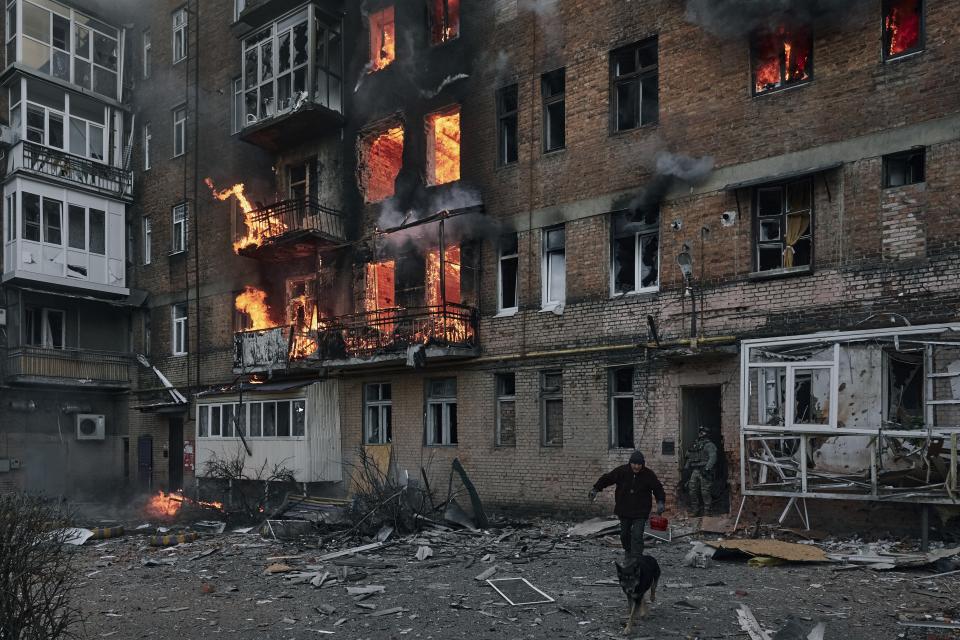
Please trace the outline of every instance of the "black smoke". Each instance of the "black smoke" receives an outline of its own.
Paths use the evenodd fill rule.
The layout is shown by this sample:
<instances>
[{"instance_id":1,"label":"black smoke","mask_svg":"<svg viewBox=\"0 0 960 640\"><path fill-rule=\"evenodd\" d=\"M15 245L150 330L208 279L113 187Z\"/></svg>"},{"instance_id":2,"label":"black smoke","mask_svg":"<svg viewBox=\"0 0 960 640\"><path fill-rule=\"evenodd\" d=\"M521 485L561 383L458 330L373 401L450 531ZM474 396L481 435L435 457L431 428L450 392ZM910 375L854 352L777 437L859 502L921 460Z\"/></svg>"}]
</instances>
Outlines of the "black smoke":
<instances>
[{"instance_id":1,"label":"black smoke","mask_svg":"<svg viewBox=\"0 0 960 640\"><path fill-rule=\"evenodd\" d=\"M755 30L771 28L779 25L785 17L804 23L820 22L834 25L841 24L846 16L856 5L861 4L860 0L687 0L686 9L686 20L699 26L707 32L719 37L726 38L741 37Z\"/></svg>"},{"instance_id":2,"label":"black smoke","mask_svg":"<svg viewBox=\"0 0 960 640\"><path fill-rule=\"evenodd\" d=\"M692 186L698 184L708 176L714 167L713 157L706 156L697 158L682 154L675 154L667 152L659 152L656 157L653 176L645 188L629 201L627 208L633 221L652 222L658 214L659 206L676 179Z\"/></svg>"}]
</instances>

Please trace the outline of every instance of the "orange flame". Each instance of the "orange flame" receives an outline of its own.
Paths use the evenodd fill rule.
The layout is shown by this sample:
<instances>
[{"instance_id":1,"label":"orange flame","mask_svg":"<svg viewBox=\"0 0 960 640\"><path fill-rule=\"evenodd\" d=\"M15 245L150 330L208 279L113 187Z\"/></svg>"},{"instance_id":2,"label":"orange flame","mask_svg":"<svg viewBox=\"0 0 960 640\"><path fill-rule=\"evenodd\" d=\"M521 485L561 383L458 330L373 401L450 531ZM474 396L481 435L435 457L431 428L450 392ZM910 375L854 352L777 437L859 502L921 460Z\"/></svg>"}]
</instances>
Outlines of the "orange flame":
<instances>
[{"instance_id":1,"label":"orange flame","mask_svg":"<svg viewBox=\"0 0 960 640\"><path fill-rule=\"evenodd\" d=\"M270 309L266 302L266 292L251 286L247 286L244 291L237 296L235 302L235 308L240 311L246 314L250 319L251 324L250 329L255 330L267 329L273 326L270 319Z\"/></svg>"},{"instance_id":2,"label":"orange flame","mask_svg":"<svg viewBox=\"0 0 960 640\"><path fill-rule=\"evenodd\" d=\"M172 518L178 513L184 503L190 503L195 505L218 510L223 511L223 506L222 502L193 500L184 496L180 493L166 493L160 490L157 495L153 496L147 504L145 510L148 515L158 518Z\"/></svg>"},{"instance_id":3,"label":"orange flame","mask_svg":"<svg viewBox=\"0 0 960 640\"><path fill-rule=\"evenodd\" d=\"M395 189L395 181L402 167L403 160L404 130L402 126L397 126L365 138L362 146L363 186L365 202L371 203L381 201L394 195Z\"/></svg>"},{"instance_id":4,"label":"orange flame","mask_svg":"<svg viewBox=\"0 0 960 640\"><path fill-rule=\"evenodd\" d=\"M235 197L244 214L244 221L246 229L246 235L234 241L233 246L235 252L239 253L241 249L253 246L260 246L267 238L279 235L287 231L286 225L282 220L269 215L269 211L258 214L256 209L246 196L243 183L235 184L227 189L217 190L209 177L203 181L211 190L214 198L221 201L226 201L231 197Z\"/></svg>"},{"instance_id":5,"label":"orange flame","mask_svg":"<svg viewBox=\"0 0 960 640\"><path fill-rule=\"evenodd\" d=\"M799 82L809 79L810 33L807 28L789 29L783 25L771 33L760 34L755 45L754 80L757 93L781 87L785 84Z\"/></svg>"},{"instance_id":6,"label":"orange flame","mask_svg":"<svg viewBox=\"0 0 960 640\"><path fill-rule=\"evenodd\" d=\"M390 6L370 15L370 42L371 50L370 73L384 69L396 59L395 39L394 7Z\"/></svg>"},{"instance_id":7,"label":"orange flame","mask_svg":"<svg viewBox=\"0 0 960 640\"><path fill-rule=\"evenodd\" d=\"M460 111L459 106L455 111L433 114L427 116L428 140L428 165L429 181L431 185L439 185L460 180L460 147L461 141L460 118Z\"/></svg>"},{"instance_id":8,"label":"orange flame","mask_svg":"<svg viewBox=\"0 0 960 640\"><path fill-rule=\"evenodd\" d=\"M319 325L319 317L317 305L305 294L292 299L289 307L291 311L289 320L294 327L294 335L289 356L294 359L302 359L315 353L318 347L316 336ZM302 310L303 316L301 317L295 312L296 308Z\"/></svg>"},{"instance_id":9,"label":"orange flame","mask_svg":"<svg viewBox=\"0 0 960 640\"><path fill-rule=\"evenodd\" d=\"M891 7L888 14L885 18L885 26L888 36L889 47L888 54L892 56L911 50L919 44L920 32L920 14L918 0L902 0Z\"/></svg>"}]
</instances>

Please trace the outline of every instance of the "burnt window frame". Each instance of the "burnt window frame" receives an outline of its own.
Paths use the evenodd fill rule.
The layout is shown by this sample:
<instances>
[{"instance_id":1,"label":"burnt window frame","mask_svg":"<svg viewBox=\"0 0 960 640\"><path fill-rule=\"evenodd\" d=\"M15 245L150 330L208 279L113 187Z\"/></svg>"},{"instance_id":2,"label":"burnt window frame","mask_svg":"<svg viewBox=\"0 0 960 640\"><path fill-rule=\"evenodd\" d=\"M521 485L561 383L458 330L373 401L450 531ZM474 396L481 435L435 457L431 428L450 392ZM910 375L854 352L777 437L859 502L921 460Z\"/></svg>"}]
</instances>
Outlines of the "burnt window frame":
<instances>
[{"instance_id":1,"label":"burnt window frame","mask_svg":"<svg viewBox=\"0 0 960 640\"><path fill-rule=\"evenodd\" d=\"M632 365L619 366L608 369L608 404L609 444L610 449L634 449L636 440L636 399L636 367ZM615 401L629 399L631 403L630 416L631 433L632 437L630 444L623 444L620 440L619 426L616 419L619 414ZM617 386L617 377L619 373L628 371L630 375L630 391L620 391Z\"/></svg>"},{"instance_id":2,"label":"burnt window frame","mask_svg":"<svg viewBox=\"0 0 960 640\"><path fill-rule=\"evenodd\" d=\"M886 20L890 10L890 6L894 0L882 0L881 5L881 18L880 22L881 34L881 52L883 62L899 60L925 51L926 47L926 12L927 6L925 0L917 0L920 4L920 22L918 43L915 47L900 53L894 54L889 53L890 46L889 33L886 26Z\"/></svg>"},{"instance_id":3,"label":"burnt window frame","mask_svg":"<svg viewBox=\"0 0 960 640\"><path fill-rule=\"evenodd\" d=\"M565 103L566 87L566 67L561 67L541 74L540 80L542 105L542 153L547 154L561 151L566 149L566 107ZM561 103L563 111L562 143L558 146L550 146L551 137L549 133L551 129L550 124L552 120L549 109ZM548 93L549 77L555 76L558 73L563 82L563 89L557 93Z\"/></svg>"},{"instance_id":4,"label":"burnt window frame","mask_svg":"<svg viewBox=\"0 0 960 640\"><path fill-rule=\"evenodd\" d=\"M781 274L807 273L812 272L815 264L816 246L816 189L813 175L795 177L791 179L759 184L751 188L752 248L752 262L753 274L759 276L773 276ZM787 190L790 185L801 183L806 181L809 185L809 216L810 220L808 233L810 240L810 256L809 263L805 265L783 266L771 269L760 269L760 252L761 244L770 245L777 243L783 246L785 242L786 219L788 215L799 211L789 211L787 201ZM760 190L776 188L782 189L781 202L781 213L777 216L780 222L780 238L776 241L768 240L763 242L760 238L761 223L759 209ZM763 216L768 219L774 216Z\"/></svg>"},{"instance_id":5,"label":"burnt window frame","mask_svg":"<svg viewBox=\"0 0 960 640\"><path fill-rule=\"evenodd\" d=\"M494 375L495 399L495 438L494 443L496 447L511 448L516 448L517 423L516 414L517 405L516 382L516 372L511 371L507 372L499 372ZM505 403L513 403L514 417L514 425L512 442L503 440L501 405ZM513 392L509 393L504 383L509 380L513 388Z\"/></svg>"},{"instance_id":6,"label":"burnt window frame","mask_svg":"<svg viewBox=\"0 0 960 640\"><path fill-rule=\"evenodd\" d=\"M427 0L426 4L427 14L428 36L428 42L431 47L439 47L456 40L460 38L462 31L462 0L457 5L456 34L448 38L443 35L437 40L435 30L438 24L435 18L434 9L435 11L434 3L440 1L447 9L448 18L450 14L449 7L449 0Z\"/></svg>"},{"instance_id":7,"label":"burnt window frame","mask_svg":"<svg viewBox=\"0 0 960 640\"><path fill-rule=\"evenodd\" d=\"M630 131L657 124L659 120L659 48L658 37L656 35L610 51L609 58L609 71L610 93L609 98L610 110L609 119L610 130L612 134L626 131ZM620 86L634 83L638 84L636 111L635 115L637 124L634 126L621 128L619 121L619 90ZM644 111L643 107L644 101L644 81L652 77L655 83L657 91L655 117L648 122L643 119ZM634 71L621 75L617 75L617 55L633 50L634 60ZM641 53L648 48L653 48L655 63L646 67L641 66Z\"/></svg>"},{"instance_id":8,"label":"burnt window frame","mask_svg":"<svg viewBox=\"0 0 960 640\"><path fill-rule=\"evenodd\" d=\"M619 211L613 212L610 221L610 297L615 298L623 296L658 292L660 287L661 255L660 211L657 207L656 216L656 222L648 222L644 219L635 231L617 232L618 219L631 216L628 211ZM627 238L631 236L634 240L634 259L633 263L634 281L634 289L627 291L621 291L617 290L616 271L616 240ZM645 287L639 286L642 282L643 244L643 238L655 236L657 241L656 258L656 283Z\"/></svg>"},{"instance_id":9,"label":"burnt window frame","mask_svg":"<svg viewBox=\"0 0 960 640\"><path fill-rule=\"evenodd\" d=\"M883 189L893 189L916 184L921 184L926 182L926 147L916 147L904 151L888 154L882 156L882 185ZM900 184L890 184L890 163L897 161L904 161L910 171L910 175L915 178ZM910 159L919 155L920 167L920 178L916 179L914 173L915 167L911 166Z\"/></svg>"},{"instance_id":10,"label":"burnt window frame","mask_svg":"<svg viewBox=\"0 0 960 640\"><path fill-rule=\"evenodd\" d=\"M753 97L763 96L798 87L804 86L815 81L815 44L816 34L812 24L794 20L790 25L804 28L809 31L810 45L810 52L808 60L808 79L792 82L761 91L757 91L756 69L757 53L757 40L759 36L764 35L764 30L753 30L749 35L750 90ZM785 78L785 57L780 53L780 78Z\"/></svg>"},{"instance_id":11,"label":"burnt window frame","mask_svg":"<svg viewBox=\"0 0 960 640\"><path fill-rule=\"evenodd\" d=\"M497 121L497 167L503 167L510 166L518 163L519 159L519 86L517 82L496 90L495 94ZM510 161L508 151L508 139L505 132L507 126L512 121L513 133L513 147L514 157ZM505 98L509 91L513 92L515 106L512 110L507 108Z\"/></svg>"}]
</instances>

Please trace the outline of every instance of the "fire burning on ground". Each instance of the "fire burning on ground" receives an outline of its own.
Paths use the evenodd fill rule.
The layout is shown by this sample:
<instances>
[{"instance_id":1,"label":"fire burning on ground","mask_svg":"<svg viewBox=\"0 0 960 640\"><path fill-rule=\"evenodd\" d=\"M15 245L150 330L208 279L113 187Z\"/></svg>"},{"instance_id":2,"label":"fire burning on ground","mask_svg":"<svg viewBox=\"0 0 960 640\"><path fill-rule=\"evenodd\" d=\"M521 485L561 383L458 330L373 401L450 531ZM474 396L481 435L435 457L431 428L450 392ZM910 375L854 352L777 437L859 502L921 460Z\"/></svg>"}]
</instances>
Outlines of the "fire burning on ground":
<instances>
[{"instance_id":1,"label":"fire burning on ground","mask_svg":"<svg viewBox=\"0 0 960 640\"><path fill-rule=\"evenodd\" d=\"M195 500L189 498L180 493L167 493L160 491L150 499L145 507L145 511L148 515L156 518L167 519L175 517L185 503L199 507L223 511L223 504L220 502L211 502Z\"/></svg>"},{"instance_id":2,"label":"fire burning on ground","mask_svg":"<svg viewBox=\"0 0 960 640\"><path fill-rule=\"evenodd\" d=\"M246 196L243 183L235 184L227 189L217 190L212 180L208 177L203 181L211 190L215 199L225 201L232 197L235 197L244 214L244 221L247 233L233 242L234 251L239 253L241 249L253 246L260 246L268 238L282 234L287 230L284 222L269 215L269 211L264 214L256 214L257 210Z\"/></svg>"}]
</instances>

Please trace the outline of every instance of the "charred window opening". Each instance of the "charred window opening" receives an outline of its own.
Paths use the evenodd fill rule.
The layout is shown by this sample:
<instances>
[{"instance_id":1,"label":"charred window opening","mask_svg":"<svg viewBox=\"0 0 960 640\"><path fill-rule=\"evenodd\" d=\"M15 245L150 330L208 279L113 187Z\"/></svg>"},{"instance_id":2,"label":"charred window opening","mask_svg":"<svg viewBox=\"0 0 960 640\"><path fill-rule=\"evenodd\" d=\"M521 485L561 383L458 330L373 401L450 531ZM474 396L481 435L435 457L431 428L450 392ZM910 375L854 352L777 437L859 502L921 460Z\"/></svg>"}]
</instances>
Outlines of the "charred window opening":
<instances>
[{"instance_id":1,"label":"charred window opening","mask_svg":"<svg viewBox=\"0 0 960 640\"><path fill-rule=\"evenodd\" d=\"M518 247L518 237L516 233L502 235L499 242L498 296L498 312L504 312L515 311L518 307L518 268L519 264Z\"/></svg>"},{"instance_id":2,"label":"charred window opening","mask_svg":"<svg viewBox=\"0 0 960 640\"><path fill-rule=\"evenodd\" d=\"M541 406L542 446L563 446L563 371L548 371L541 374L540 398Z\"/></svg>"},{"instance_id":3,"label":"charred window opening","mask_svg":"<svg viewBox=\"0 0 960 640\"><path fill-rule=\"evenodd\" d=\"M375 323L382 332L389 334L394 331L395 325L388 311L397 307L396 296L396 262L392 260L387 260L376 263L370 263L366 265L365 295L365 310L369 312L386 312L374 316Z\"/></svg>"},{"instance_id":4,"label":"charred window opening","mask_svg":"<svg viewBox=\"0 0 960 640\"><path fill-rule=\"evenodd\" d=\"M923 49L924 45L923 0L884 0L883 11L884 59L891 59L910 54Z\"/></svg>"},{"instance_id":5,"label":"charred window opening","mask_svg":"<svg viewBox=\"0 0 960 640\"><path fill-rule=\"evenodd\" d=\"M395 195L395 181L402 167L403 161L404 131L401 125L384 131L367 135L361 139L359 164L360 187L366 203L376 203Z\"/></svg>"},{"instance_id":6,"label":"charred window opening","mask_svg":"<svg viewBox=\"0 0 960 640\"><path fill-rule=\"evenodd\" d=\"M755 95L807 82L812 78L812 58L813 46L812 31L808 26L792 24L783 24L773 29L754 32L752 37L753 85Z\"/></svg>"},{"instance_id":7,"label":"charred window opening","mask_svg":"<svg viewBox=\"0 0 960 640\"><path fill-rule=\"evenodd\" d=\"M634 367L625 367L611 370L609 374L611 446L615 448L634 448Z\"/></svg>"},{"instance_id":8,"label":"charred window opening","mask_svg":"<svg viewBox=\"0 0 960 640\"><path fill-rule=\"evenodd\" d=\"M794 376L794 411L793 424L830 425L829 409L829 402L831 391L831 370L826 368L812 368L810 369L796 369Z\"/></svg>"},{"instance_id":9,"label":"charred window opening","mask_svg":"<svg viewBox=\"0 0 960 640\"><path fill-rule=\"evenodd\" d=\"M317 320L316 276L310 276L289 278L286 284L287 304L286 321L288 325L294 326L296 331L303 331L312 328L316 328Z\"/></svg>"},{"instance_id":10,"label":"charred window opening","mask_svg":"<svg viewBox=\"0 0 960 640\"><path fill-rule=\"evenodd\" d=\"M369 64L370 72L374 72L384 69L396 59L395 38L394 7L390 6L369 15L370 41L370 60Z\"/></svg>"},{"instance_id":11,"label":"charred window opening","mask_svg":"<svg viewBox=\"0 0 960 640\"><path fill-rule=\"evenodd\" d=\"M496 95L498 124L498 164L502 166L514 163L518 160L518 85L514 84L498 90Z\"/></svg>"},{"instance_id":12,"label":"charred window opening","mask_svg":"<svg viewBox=\"0 0 960 640\"><path fill-rule=\"evenodd\" d=\"M427 259L426 284L427 306L441 306L445 304L461 304L461 250L459 245L448 246L444 252L444 259L441 279L441 265L439 249L434 249L428 252Z\"/></svg>"},{"instance_id":13,"label":"charred window opening","mask_svg":"<svg viewBox=\"0 0 960 640\"><path fill-rule=\"evenodd\" d=\"M659 282L659 210L649 212L636 220L627 212L617 214L613 217L612 232L612 261L611 270L613 295L634 293L657 289Z\"/></svg>"},{"instance_id":14,"label":"charred window opening","mask_svg":"<svg viewBox=\"0 0 960 640\"><path fill-rule=\"evenodd\" d=\"M460 126L460 106L451 109L428 115L426 119L427 135L427 165L428 185L435 186L460 180L461 131Z\"/></svg>"},{"instance_id":15,"label":"charred window opening","mask_svg":"<svg viewBox=\"0 0 960 640\"><path fill-rule=\"evenodd\" d=\"M925 182L925 150L921 148L900 153L883 156L883 184L885 188L896 187Z\"/></svg>"},{"instance_id":16,"label":"charred window opening","mask_svg":"<svg viewBox=\"0 0 960 640\"><path fill-rule=\"evenodd\" d=\"M813 252L813 236L812 232L813 194L812 180L808 178L780 185L759 187L754 190L756 266L758 272L810 266Z\"/></svg>"},{"instance_id":17,"label":"charred window opening","mask_svg":"<svg viewBox=\"0 0 960 640\"><path fill-rule=\"evenodd\" d=\"M441 44L457 38L460 32L460 0L431 0L430 14L431 18L431 44L436 45Z\"/></svg>"},{"instance_id":18,"label":"charred window opening","mask_svg":"<svg viewBox=\"0 0 960 640\"><path fill-rule=\"evenodd\" d=\"M658 86L658 57L657 40L655 38L619 49L611 53L611 104L613 108L613 131L624 131L656 122L658 118L659 107Z\"/></svg>"},{"instance_id":19,"label":"charred window opening","mask_svg":"<svg viewBox=\"0 0 960 640\"><path fill-rule=\"evenodd\" d=\"M910 428L922 427L924 423L924 376L923 355L921 351L914 352L887 350L885 354L886 399L884 419L888 422Z\"/></svg>"},{"instance_id":20,"label":"charred window opening","mask_svg":"<svg viewBox=\"0 0 960 640\"><path fill-rule=\"evenodd\" d=\"M456 445L458 441L457 396L457 378L427 380L426 442L427 446L450 445Z\"/></svg>"},{"instance_id":21,"label":"charred window opening","mask_svg":"<svg viewBox=\"0 0 960 640\"><path fill-rule=\"evenodd\" d=\"M543 103L543 144L544 152L550 152L565 148L565 67L542 75L541 80L541 88Z\"/></svg>"},{"instance_id":22,"label":"charred window opening","mask_svg":"<svg viewBox=\"0 0 960 640\"><path fill-rule=\"evenodd\" d=\"M495 442L497 446L516 447L516 382L514 373L496 374L496 394L497 416Z\"/></svg>"}]
</instances>

